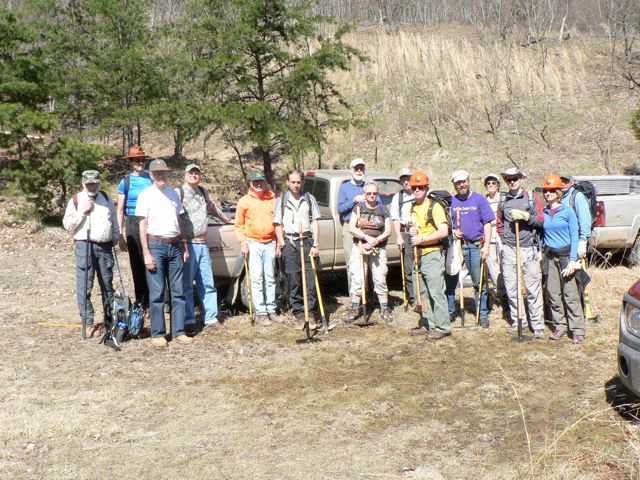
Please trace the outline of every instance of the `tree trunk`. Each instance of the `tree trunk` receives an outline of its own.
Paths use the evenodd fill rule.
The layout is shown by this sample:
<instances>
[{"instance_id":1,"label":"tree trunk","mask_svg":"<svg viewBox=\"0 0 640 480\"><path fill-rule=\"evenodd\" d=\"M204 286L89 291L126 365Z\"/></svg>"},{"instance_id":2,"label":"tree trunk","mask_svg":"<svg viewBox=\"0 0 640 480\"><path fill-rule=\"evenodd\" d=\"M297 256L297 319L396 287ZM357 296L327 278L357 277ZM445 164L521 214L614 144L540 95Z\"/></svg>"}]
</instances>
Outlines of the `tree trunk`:
<instances>
[{"instance_id":1,"label":"tree trunk","mask_svg":"<svg viewBox=\"0 0 640 480\"><path fill-rule=\"evenodd\" d=\"M273 179L272 161L270 155L269 149L264 149L261 147L259 147L263 161L263 167L264 173L266 180L272 187L274 186Z\"/></svg>"}]
</instances>

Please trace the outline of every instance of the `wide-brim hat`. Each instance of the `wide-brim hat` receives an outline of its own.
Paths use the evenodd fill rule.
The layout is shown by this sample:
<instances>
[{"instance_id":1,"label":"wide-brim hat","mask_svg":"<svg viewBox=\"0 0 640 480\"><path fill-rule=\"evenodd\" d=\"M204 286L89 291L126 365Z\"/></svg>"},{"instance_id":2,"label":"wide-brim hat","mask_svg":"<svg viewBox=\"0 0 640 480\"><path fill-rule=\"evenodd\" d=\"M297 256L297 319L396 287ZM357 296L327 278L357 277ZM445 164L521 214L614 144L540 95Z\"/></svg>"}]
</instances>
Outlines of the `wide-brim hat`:
<instances>
[{"instance_id":1,"label":"wide-brim hat","mask_svg":"<svg viewBox=\"0 0 640 480\"><path fill-rule=\"evenodd\" d=\"M99 172L96 170L87 170L82 172L82 183L85 184L96 183L100 183L100 179Z\"/></svg>"},{"instance_id":2,"label":"wide-brim hat","mask_svg":"<svg viewBox=\"0 0 640 480\"><path fill-rule=\"evenodd\" d=\"M412 170L409 168L405 168L401 169L398 175L398 177L399 179L403 177L411 177L412 173Z\"/></svg>"},{"instance_id":3,"label":"wide-brim hat","mask_svg":"<svg viewBox=\"0 0 640 480\"><path fill-rule=\"evenodd\" d=\"M161 159L152 160L149 166L149 171L152 172L170 171L170 169L167 165L165 161Z\"/></svg>"},{"instance_id":4,"label":"wide-brim hat","mask_svg":"<svg viewBox=\"0 0 640 480\"><path fill-rule=\"evenodd\" d=\"M493 179L494 179L499 182L500 182L500 177L498 174L492 173L490 173L486 175L483 180L483 184L486 184L488 180Z\"/></svg>"},{"instance_id":5,"label":"wide-brim hat","mask_svg":"<svg viewBox=\"0 0 640 480\"><path fill-rule=\"evenodd\" d=\"M517 176L521 178L525 178L528 176L518 168L516 167L510 167L501 173L501 176L504 178Z\"/></svg>"},{"instance_id":6,"label":"wide-brim hat","mask_svg":"<svg viewBox=\"0 0 640 480\"><path fill-rule=\"evenodd\" d=\"M127 154L122 158L129 159L144 159L148 158L148 157L142 148L138 145L132 145L129 149Z\"/></svg>"}]
</instances>

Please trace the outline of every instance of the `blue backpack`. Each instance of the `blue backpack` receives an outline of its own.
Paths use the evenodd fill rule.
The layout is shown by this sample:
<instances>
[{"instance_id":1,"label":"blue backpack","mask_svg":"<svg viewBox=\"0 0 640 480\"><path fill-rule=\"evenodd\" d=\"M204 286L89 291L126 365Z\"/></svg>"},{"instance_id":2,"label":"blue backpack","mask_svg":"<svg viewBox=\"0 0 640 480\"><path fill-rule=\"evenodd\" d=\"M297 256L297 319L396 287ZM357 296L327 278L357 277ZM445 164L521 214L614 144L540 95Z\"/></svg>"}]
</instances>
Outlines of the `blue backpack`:
<instances>
[{"instance_id":1,"label":"blue backpack","mask_svg":"<svg viewBox=\"0 0 640 480\"><path fill-rule=\"evenodd\" d=\"M130 310L127 327L129 336L134 337L139 337L141 333L144 326L144 311L141 304L136 302Z\"/></svg>"}]
</instances>

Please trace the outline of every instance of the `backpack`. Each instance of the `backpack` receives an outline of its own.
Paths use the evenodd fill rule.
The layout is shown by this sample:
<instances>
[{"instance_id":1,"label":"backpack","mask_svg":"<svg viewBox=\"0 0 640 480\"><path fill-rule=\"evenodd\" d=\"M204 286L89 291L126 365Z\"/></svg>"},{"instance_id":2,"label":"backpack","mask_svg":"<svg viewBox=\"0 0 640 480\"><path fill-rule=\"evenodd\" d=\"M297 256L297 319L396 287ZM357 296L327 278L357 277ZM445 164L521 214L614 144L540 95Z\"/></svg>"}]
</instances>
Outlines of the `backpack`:
<instances>
[{"instance_id":1,"label":"backpack","mask_svg":"<svg viewBox=\"0 0 640 480\"><path fill-rule=\"evenodd\" d=\"M206 201L207 200L208 200L207 194L202 186L198 185L197 187L199 192L202 194ZM183 203L184 197L184 192L183 187L182 185L178 187L179 190L180 202Z\"/></svg>"},{"instance_id":2,"label":"backpack","mask_svg":"<svg viewBox=\"0 0 640 480\"><path fill-rule=\"evenodd\" d=\"M577 192L581 192L587 200L591 216L591 228L593 228L596 222L597 210L597 193L595 185L589 181L579 181L574 184L574 189L571 194L569 202L572 209L577 214L575 207L575 199L577 195Z\"/></svg>"},{"instance_id":3,"label":"backpack","mask_svg":"<svg viewBox=\"0 0 640 480\"><path fill-rule=\"evenodd\" d=\"M427 223L432 224L434 228L438 229L433 219L433 209L436 204L440 205L444 210L449 231L448 236L442 240L441 244L442 250L447 250L451 243L450 239L452 234L452 222L450 209L452 201L452 196L447 190L435 190L428 193L427 197L430 201L430 205L427 212Z\"/></svg>"},{"instance_id":4,"label":"backpack","mask_svg":"<svg viewBox=\"0 0 640 480\"><path fill-rule=\"evenodd\" d=\"M129 316L127 320L127 328L129 336L134 337L139 337L143 328L144 324L144 311L140 303L136 302L130 310Z\"/></svg>"},{"instance_id":5,"label":"backpack","mask_svg":"<svg viewBox=\"0 0 640 480\"><path fill-rule=\"evenodd\" d=\"M301 194L301 198L305 199L308 203L309 223L311 225L313 221L313 215L312 204L308 194L309 193L305 192ZM282 221L284 221L284 213L286 206L285 202L285 198L289 192L285 191L280 198L280 212L282 216Z\"/></svg>"}]
</instances>

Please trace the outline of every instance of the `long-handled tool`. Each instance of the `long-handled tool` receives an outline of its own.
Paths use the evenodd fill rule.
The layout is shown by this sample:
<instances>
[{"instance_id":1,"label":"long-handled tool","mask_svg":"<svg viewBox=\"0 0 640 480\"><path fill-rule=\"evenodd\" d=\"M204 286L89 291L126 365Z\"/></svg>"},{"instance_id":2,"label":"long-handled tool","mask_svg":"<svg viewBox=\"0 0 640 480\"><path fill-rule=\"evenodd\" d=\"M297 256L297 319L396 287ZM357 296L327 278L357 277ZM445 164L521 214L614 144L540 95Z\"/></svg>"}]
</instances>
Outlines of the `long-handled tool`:
<instances>
[{"instance_id":1,"label":"long-handled tool","mask_svg":"<svg viewBox=\"0 0 640 480\"><path fill-rule=\"evenodd\" d=\"M405 265L404 267L405 259L405 248L404 244L400 246L400 256L401 272L402 278L403 300L403 306L405 312L408 308L408 301L407 288L405 274Z\"/></svg>"},{"instance_id":2,"label":"long-handled tool","mask_svg":"<svg viewBox=\"0 0 640 480\"><path fill-rule=\"evenodd\" d=\"M247 282L247 288L249 311L250 321L253 326L255 319L254 320L253 310L252 291L250 271L249 269L247 255L243 256L245 272L245 279Z\"/></svg>"},{"instance_id":3,"label":"long-handled tool","mask_svg":"<svg viewBox=\"0 0 640 480\"><path fill-rule=\"evenodd\" d=\"M325 334L328 332L328 323L325 312L323 299L320 287L316 265L314 256L310 256L311 264L314 275L315 286L317 299L319 306L321 316L322 326L322 333Z\"/></svg>"},{"instance_id":4,"label":"long-handled tool","mask_svg":"<svg viewBox=\"0 0 640 480\"><path fill-rule=\"evenodd\" d=\"M483 288L485 288L484 282L485 272L485 268L486 260L481 258L481 262L480 277L479 284L478 297L476 303L476 323L479 327L480 323L480 312L483 292Z\"/></svg>"},{"instance_id":5,"label":"long-handled tool","mask_svg":"<svg viewBox=\"0 0 640 480\"><path fill-rule=\"evenodd\" d=\"M300 224L299 233L300 266L301 270L302 282L303 297L304 319L305 320L304 329L308 340L311 338L311 332L309 320L308 295L308 291L306 275L306 265L304 251L304 244L303 229L302 224Z\"/></svg>"},{"instance_id":6,"label":"long-handled tool","mask_svg":"<svg viewBox=\"0 0 640 480\"><path fill-rule=\"evenodd\" d=\"M360 255L363 278L362 281L361 295L361 299L363 311L363 318L364 322L361 324L366 326L369 322L367 304L367 294L366 292L368 280L368 259L364 259L366 255L362 249Z\"/></svg>"},{"instance_id":7,"label":"long-handled tool","mask_svg":"<svg viewBox=\"0 0 640 480\"><path fill-rule=\"evenodd\" d=\"M583 305L584 311L584 315L586 319L597 323L600 319L599 315L593 313L593 306L591 302L590 296L585 287L582 292ZM585 258L581 259L582 268L585 272L587 267Z\"/></svg>"},{"instance_id":8,"label":"long-handled tool","mask_svg":"<svg viewBox=\"0 0 640 480\"><path fill-rule=\"evenodd\" d=\"M464 297L464 280L461 269L458 275L459 303L459 309L461 321L461 327L464 328L465 326L465 320ZM459 250L461 261L464 259L462 247L462 241L460 240L456 243ZM456 212L456 225L459 230L460 228L460 209L458 208Z\"/></svg>"},{"instance_id":9,"label":"long-handled tool","mask_svg":"<svg viewBox=\"0 0 640 480\"><path fill-rule=\"evenodd\" d=\"M417 303L419 311L420 319L419 325L421 326L422 322L423 316L426 312L424 300L422 294L420 280L421 275L420 270L420 261L421 257L419 254L420 252L418 246L414 245L413 248L413 255L414 263L413 261L414 284L414 293L418 301ZM415 212L412 212L411 217L411 225L415 226L417 225Z\"/></svg>"}]
</instances>

